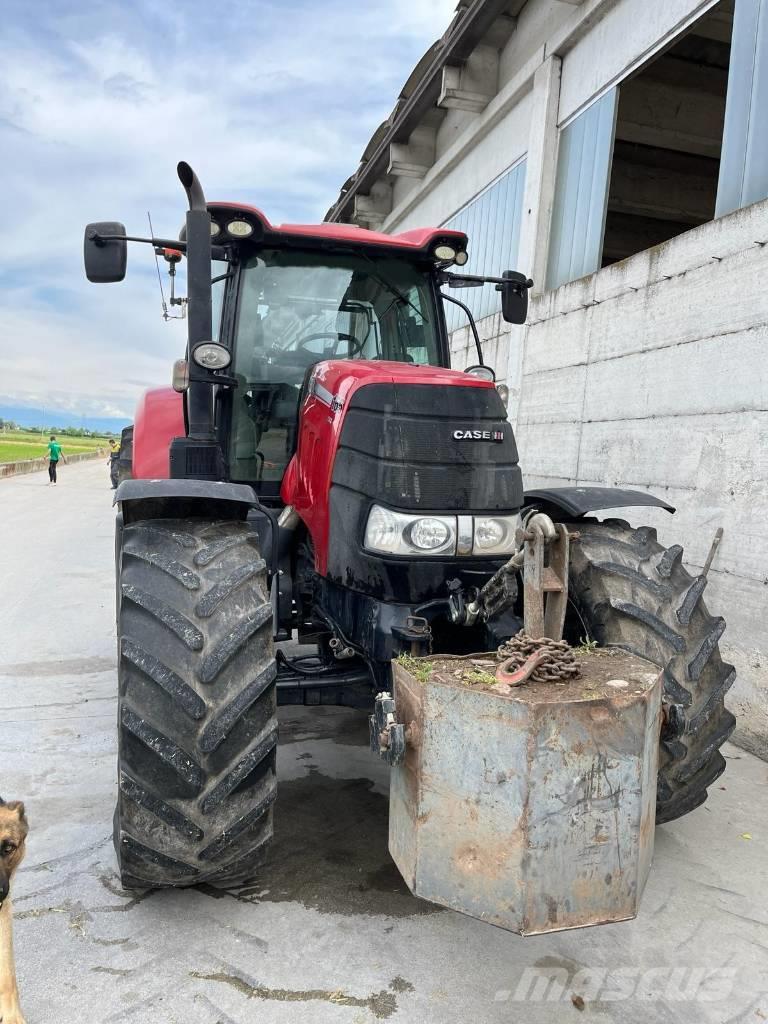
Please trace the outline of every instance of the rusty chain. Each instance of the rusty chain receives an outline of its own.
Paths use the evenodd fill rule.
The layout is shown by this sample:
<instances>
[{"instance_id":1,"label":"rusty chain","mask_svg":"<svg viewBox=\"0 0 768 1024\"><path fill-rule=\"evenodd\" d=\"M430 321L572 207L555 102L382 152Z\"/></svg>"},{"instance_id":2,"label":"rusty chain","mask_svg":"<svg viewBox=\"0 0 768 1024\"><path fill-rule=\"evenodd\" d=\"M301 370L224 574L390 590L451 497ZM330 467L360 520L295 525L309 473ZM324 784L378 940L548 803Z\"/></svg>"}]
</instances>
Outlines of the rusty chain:
<instances>
[{"instance_id":1,"label":"rusty chain","mask_svg":"<svg viewBox=\"0 0 768 1024\"><path fill-rule=\"evenodd\" d=\"M508 662L507 670L519 669L533 655L541 651L543 655L542 661L534 668L529 677L531 682L562 682L580 675L581 671L573 650L565 640L557 641L547 637L533 638L521 632L499 646L496 656L498 662Z\"/></svg>"}]
</instances>

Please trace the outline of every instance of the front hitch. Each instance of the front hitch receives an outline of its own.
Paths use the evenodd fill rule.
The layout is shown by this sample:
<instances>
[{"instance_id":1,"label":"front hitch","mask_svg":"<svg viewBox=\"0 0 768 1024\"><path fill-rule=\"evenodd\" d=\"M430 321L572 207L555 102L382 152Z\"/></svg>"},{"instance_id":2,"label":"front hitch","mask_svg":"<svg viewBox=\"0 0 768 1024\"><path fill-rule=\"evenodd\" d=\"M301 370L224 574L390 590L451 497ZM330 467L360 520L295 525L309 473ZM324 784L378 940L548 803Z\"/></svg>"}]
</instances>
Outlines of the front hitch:
<instances>
[{"instance_id":1,"label":"front hitch","mask_svg":"<svg viewBox=\"0 0 768 1024\"><path fill-rule=\"evenodd\" d=\"M524 632L532 638L548 637L558 641L562 638L567 604L570 540L577 538L562 524L555 524L548 515L534 511L527 515L517 535L518 550L484 585L468 599L461 588L449 585L451 618L456 625L472 626L479 620L487 622L513 606L518 596L517 575L522 569L524 598Z\"/></svg>"},{"instance_id":2,"label":"front hitch","mask_svg":"<svg viewBox=\"0 0 768 1024\"><path fill-rule=\"evenodd\" d=\"M395 700L389 692L383 691L376 695L374 707L374 714L369 717L370 741L371 750L376 753L392 767L401 765L405 759L406 738L404 725L396 721L396 711Z\"/></svg>"}]
</instances>

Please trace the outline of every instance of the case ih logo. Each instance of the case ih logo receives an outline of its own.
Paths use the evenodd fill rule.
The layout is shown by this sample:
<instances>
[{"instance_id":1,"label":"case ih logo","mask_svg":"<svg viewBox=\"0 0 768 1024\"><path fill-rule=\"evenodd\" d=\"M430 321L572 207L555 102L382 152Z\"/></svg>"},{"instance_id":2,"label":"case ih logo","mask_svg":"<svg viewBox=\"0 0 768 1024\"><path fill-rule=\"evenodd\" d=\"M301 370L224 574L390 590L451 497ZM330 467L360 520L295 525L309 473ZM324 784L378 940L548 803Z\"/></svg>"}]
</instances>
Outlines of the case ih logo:
<instances>
[{"instance_id":1,"label":"case ih logo","mask_svg":"<svg viewBox=\"0 0 768 1024\"><path fill-rule=\"evenodd\" d=\"M489 441L500 442L504 440L504 434L502 430L455 429L452 436L456 440L483 441Z\"/></svg>"}]
</instances>

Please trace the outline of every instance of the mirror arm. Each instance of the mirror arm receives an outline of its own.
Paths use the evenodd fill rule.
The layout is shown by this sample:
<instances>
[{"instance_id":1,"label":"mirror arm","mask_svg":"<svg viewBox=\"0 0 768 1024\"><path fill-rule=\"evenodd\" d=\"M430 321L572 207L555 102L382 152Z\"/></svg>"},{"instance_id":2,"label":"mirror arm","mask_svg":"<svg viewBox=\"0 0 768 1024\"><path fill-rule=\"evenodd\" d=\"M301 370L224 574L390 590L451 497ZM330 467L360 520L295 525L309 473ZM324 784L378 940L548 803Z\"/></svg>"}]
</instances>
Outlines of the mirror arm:
<instances>
[{"instance_id":1,"label":"mirror arm","mask_svg":"<svg viewBox=\"0 0 768 1024\"><path fill-rule=\"evenodd\" d=\"M159 248L173 248L185 253L187 249L187 241L158 238L149 238L134 236L111 234L100 234L96 232L91 232L88 237L97 247L102 247L107 241L120 240L151 244ZM211 249L212 259L221 260L229 260L229 254L226 247L213 245Z\"/></svg>"},{"instance_id":2,"label":"mirror arm","mask_svg":"<svg viewBox=\"0 0 768 1024\"><path fill-rule=\"evenodd\" d=\"M441 291L440 294L442 298L460 307L466 313L474 338L478 355L479 365L484 366L482 347L476 325L472 314L468 306L456 298Z\"/></svg>"},{"instance_id":3,"label":"mirror arm","mask_svg":"<svg viewBox=\"0 0 768 1024\"><path fill-rule=\"evenodd\" d=\"M89 240L93 242L96 246L101 247L108 241L119 240L132 241L151 244L163 248L175 248L182 252L186 250L186 241L152 238L113 234L100 234L94 231L89 234Z\"/></svg>"},{"instance_id":4,"label":"mirror arm","mask_svg":"<svg viewBox=\"0 0 768 1024\"><path fill-rule=\"evenodd\" d=\"M514 290L519 294L523 294L523 289L530 289L533 285L533 280L519 275L519 279L506 276L502 277L461 274L456 274L449 272L443 272L440 276L441 283L445 283L452 287L472 286L486 284L495 284L500 291L502 286L509 285L511 280L514 284Z\"/></svg>"}]
</instances>

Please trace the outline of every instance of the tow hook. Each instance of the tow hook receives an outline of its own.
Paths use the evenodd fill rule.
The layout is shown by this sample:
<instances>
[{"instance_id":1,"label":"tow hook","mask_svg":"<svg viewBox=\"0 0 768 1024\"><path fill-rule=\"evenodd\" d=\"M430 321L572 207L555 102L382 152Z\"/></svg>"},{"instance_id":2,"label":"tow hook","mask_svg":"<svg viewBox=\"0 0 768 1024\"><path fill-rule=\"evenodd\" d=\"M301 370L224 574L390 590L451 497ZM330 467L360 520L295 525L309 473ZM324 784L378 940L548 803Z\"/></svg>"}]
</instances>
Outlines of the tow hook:
<instances>
[{"instance_id":1,"label":"tow hook","mask_svg":"<svg viewBox=\"0 0 768 1024\"><path fill-rule=\"evenodd\" d=\"M391 766L401 765L404 761L406 745L406 738L404 725L396 721L396 710L394 698L389 692L384 691L376 695L374 709L374 714L369 717L370 741L371 750L376 753Z\"/></svg>"},{"instance_id":2,"label":"tow hook","mask_svg":"<svg viewBox=\"0 0 768 1024\"><path fill-rule=\"evenodd\" d=\"M431 628L427 619L417 615L408 615L405 626L393 626L391 630L393 636L410 647L409 653L416 658L426 655L429 651L432 637Z\"/></svg>"}]
</instances>

